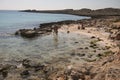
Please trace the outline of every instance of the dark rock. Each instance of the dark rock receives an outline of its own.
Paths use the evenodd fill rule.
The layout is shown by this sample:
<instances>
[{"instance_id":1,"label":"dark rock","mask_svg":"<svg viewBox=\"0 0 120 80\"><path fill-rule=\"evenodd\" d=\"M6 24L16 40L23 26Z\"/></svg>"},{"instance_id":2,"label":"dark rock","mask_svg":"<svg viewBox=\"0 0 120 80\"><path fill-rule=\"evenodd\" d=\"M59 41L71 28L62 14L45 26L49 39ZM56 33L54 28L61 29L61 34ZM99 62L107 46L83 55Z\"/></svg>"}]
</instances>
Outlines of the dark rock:
<instances>
[{"instance_id":1,"label":"dark rock","mask_svg":"<svg viewBox=\"0 0 120 80\"><path fill-rule=\"evenodd\" d=\"M102 39L98 38L97 37L98 41L104 41Z\"/></svg>"},{"instance_id":2,"label":"dark rock","mask_svg":"<svg viewBox=\"0 0 120 80\"><path fill-rule=\"evenodd\" d=\"M72 80L85 80L85 76L84 76L83 72L79 71L76 71L72 70L70 74Z\"/></svg>"},{"instance_id":3,"label":"dark rock","mask_svg":"<svg viewBox=\"0 0 120 80\"><path fill-rule=\"evenodd\" d=\"M3 65L1 65L0 68L0 73L3 78L6 78L8 74L9 69L10 71L11 65L7 64Z\"/></svg>"},{"instance_id":4,"label":"dark rock","mask_svg":"<svg viewBox=\"0 0 120 80\"><path fill-rule=\"evenodd\" d=\"M5 65L1 65L0 70L0 72L2 72L10 69L11 65L7 64Z\"/></svg>"},{"instance_id":5,"label":"dark rock","mask_svg":"<svg viewBox=\"0 0 120 80\"><path fill-rule=\"evenodd\" d=\"M103 54L98 54L97 57L101 57L102 55Z\"/></svg>"},{"instance_id":6,"label":"dark rock","mask_svg":"<svg viewBox=\"0 0 120 80\"><path fill-rule=\"evenodd\" d=\"M116 36L116 40L120 40L120 31Z\"/></svg>"},{"instance_id":7,"label":"dark rock","mask_svg":"<svg viewBox=\"0 0 120 80\"><path fill-rule=\"evenodd\" d=\"M93 36L90 38L93 39L97 37Z\"/></svg>"},{"instance_id":8,"label":"dark rock","mask_svg":"<svg viewBox=\"0 0 120 80\"><path fill-rule=\"evenodd\" d=\"M76 42L74 43L78 43L80 42Z\"/></svg>"},{"instance_id":9,"label":"dark rock","mask_svg":"<svg viewBox=\"0 0 120 80\"><path fill-rule=\"evenodd\" d=\"M90 75L92 80L97 74L98 73L96 73L91 73Z\"/></svg>"},{"instance_id":10,"label":"dark rock","mask_svg":"<svg viewBox=\"0 0 120 80\"><path fill-rule=\"evenodd\" d=\"M52 32L52 29L47 29L46 32Z\"/></svg>"},{"instance_id":11,"label":"dark rock","mask_svg":"<svg viewBox=\"0 0 120 80\"><path fill-rule=\"evenodd\" d=\"M72 80L79 80L80 78L80 76L78 75L72 75L71 78L72 76Z\"/></svg>"},{"instance_id":12,"label":"dark rock","mask_svg":"<svg viewBox=\"0 0 120 80\"><path fill-rule=\"evenodd\" d=\"M45 67L45 65L39 65L41 64L37 65L34 65L35 72L36 71L43 70Z\"/></svg>"},{"instance_id":13,"label":"dark rock","mask_svg":"<svg viewBox=\"0 0 120 80\"><path fill-rule=\"evenodd\" d=\"M21 36L29 38L35 37L37 33L33 30L24 30L26 31L21 31Z\"/></svg>"},{"instance_id":14,"label":"dark rock","mask_svg":"<svg viewBox=\"0 0 120 80\"><path fill-rule=\"evenodd\" d=\"M93 50L93 52L96 52L96 50Z\"/></svg>"},{"instance_id":15,"label":"dark rock","mask_svg":"<svg viewBox=\"0 0 120 80\"><path fill-rule=\"evenodd\" d=\"M90 58L94 55L90 54L89 53L88 58Z\"/></svg>"},{"instance_id":16,"label":"dark rock","mask_svg":"<svg viewBox=\"0 0 120 80\"><path fill-rule=\"evenodd\" d=\"M78 26L78 31L80 28L80 26Z\"/></svg>"},{"instance_id":17,"label":"dark rock","mask_svg":"<svg viewBox=\"0 0 120 80\"><path fill-rule=\"evenodd\" d=\"M90 47L94 48L94 49L98 48L96 44L91 44Z\"/></svg>"},{"instance_id":18,"label":"dark rock","mask_svg":"<svg viewBox=\"0 0 120 80\"><path fill-rule=\"evenodd\" d=\"M20 35L20 31L16 31L15 34L16 35Z\"/></svg>"},{"instance_id":19,"label":"dark rock","mask_svg":"<svg viewBox=\"0 0 120 80\"><path fill-rule=\"evenodd\" d=\"M82 48L77 48L80 49L84 49Z\"/></svg>"},{"instance_id":20,"label":"dark rock","mask_svg":"<svg viewBox=\"0 0 120 80\"><path fill-rule=\"evenodd\" d=\"M70 31L67 31L67 33L70 33Z\"/></svg>"},{"instance_id":21,"label":"dark rock","mask_svg":"<svg viewBox=\"0 0 120 80\"><path fill-rule=\"evenodd\" d=\"M86 29L84 28L86 27L81 27L82 30Z\"/></svg>"},{"instance_id":22,"label":"dark rock","mask_svg":"<svg viewBox=\"0 0 120 80\"><path fill-rule=\"evenodd\" d=\"M80 53L76 54L80 57L86 56L84 55L86 54L81 54Z\"/></svg>"},{"instance_id":23,"label":"dark rock","mask_svg":"<svg viewBox=\"0 0 120 80\"><path fill-rule=\"evenodd\" d=\"M28 78L26 77L30 76L30 74L28 70L23 71L21 74L20 74L22 78Z\"/></svg>"},{"instance_id":24,"label":"dark rock","mask_svg":"<svg viewBox=\"0 0 120 80\"><path fill-rule=\"evenodd\" d=\"M108 64L108 61L104 61L102 64L103 67L107 62Z\"/></svg>"},{"instance_id":25,"label":"dark rock","mask_svg":"<svg viewBox=\"0 0 120 80\"><path fill-rule=\"evenodd\" d=\"M35 30L37 30L37 28L32 29Z\"/></svg>"},{"instance_id":26,"label":"dark rock","mask_svg":"<svg viewBox=\"0 0 120 80\"><path fill-rule=\"evenodd\" d=\"M26 68L27 68L31 67L30 62L30 60L26 59L25 58L22 62L22 65Z\"/></svg>"},{"instance_id":27,"label":"dark rock","mask_svg":"<svg viewBox=\"0 0 120 80\"><path fill-rule=\"evenodd\" d=\"M2 74L5 79L8 75L8 71L3 71Z\"/></svg>"},{"instance_id":28,"label":"dark rock","mask_svg":"<svg viewBox=\"0 0 120 80\"><path fill-rule=\"evenodd\" d=\"M90 49L87 47L85 47L85 49Z\"/></svg>"},{"instance_id":29,"label":"dark rock","mask_svg":"<svg viewBox=\"0 0 120 80\"><path fill-rule=\"evenodd\" d=\"M26 68L32 68L36 71L43 70L45 67L45 65L41 65L40 63L36 63L30 60L26 59L25 58L22 62L22 65Z\"/></svg>"},{"instance_id":30,"label":"dark rock","mask_svg":"<svg viewBox=\"0 0 120 80\"><path fill-rule=\"evenodd\" d=\"M15 35L19 35L23 37L29 38L36 37L37 36L37 32L35 30L29 29L21 29L17 31L16 30Z\"/></svg>"},{"instance_id":31,"label":"dark rock","mask_svg":"<svg viewBox=\"0 0 120 80\"><path fill-rule=\"evenodd\" d=\"M75 56L75 53L72 53L69 55L74 56Z\"/></svg>"}]
</instances>

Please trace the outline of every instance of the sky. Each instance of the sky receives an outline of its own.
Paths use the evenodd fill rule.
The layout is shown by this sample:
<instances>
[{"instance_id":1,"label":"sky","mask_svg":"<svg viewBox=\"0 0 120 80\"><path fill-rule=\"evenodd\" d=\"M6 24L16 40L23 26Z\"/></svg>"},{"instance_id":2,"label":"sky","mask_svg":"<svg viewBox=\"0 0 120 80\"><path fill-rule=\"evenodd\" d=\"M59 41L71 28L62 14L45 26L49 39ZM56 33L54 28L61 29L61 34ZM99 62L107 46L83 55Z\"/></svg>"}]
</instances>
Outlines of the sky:
<instances>
[{"instance_id":1,"label":"sky","mask_svg":"<svg viewBox=\"0 0 120 80\"><path fill-rule=\"evenodd\" d=\"M96 9L106 8L110 7L109 8L111 7L116 8L120 8L120 0L0 0L0 10L20 10L29 9L44 10L51 10L66 9L79 9L83 8Z\"/></svg>"}]
</instances>

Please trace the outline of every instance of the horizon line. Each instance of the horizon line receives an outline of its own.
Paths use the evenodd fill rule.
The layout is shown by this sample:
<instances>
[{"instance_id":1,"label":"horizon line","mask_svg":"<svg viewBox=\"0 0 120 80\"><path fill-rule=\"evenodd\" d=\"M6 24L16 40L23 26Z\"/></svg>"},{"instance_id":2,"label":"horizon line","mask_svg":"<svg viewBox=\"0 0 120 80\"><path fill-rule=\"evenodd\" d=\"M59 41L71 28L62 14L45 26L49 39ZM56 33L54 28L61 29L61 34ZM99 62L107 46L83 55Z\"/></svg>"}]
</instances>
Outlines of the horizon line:
<instances>
[{"instance_id":1,"label":"horizon line","mask_svg":"<svg viewBox=\"0 0 120 80\"><path fill-rule=\"evenodd\" d=\"M73 9L71 8L62 8L60 9L0 9L1 10L62 10L69 9ZM112 7L107 7L105 8L100 8L96 9L86 8L74 9L73 10L87 9L95 10L102 9L111 8L116 9L120 9L120 8Z\"/></svg>"}]
</instances>

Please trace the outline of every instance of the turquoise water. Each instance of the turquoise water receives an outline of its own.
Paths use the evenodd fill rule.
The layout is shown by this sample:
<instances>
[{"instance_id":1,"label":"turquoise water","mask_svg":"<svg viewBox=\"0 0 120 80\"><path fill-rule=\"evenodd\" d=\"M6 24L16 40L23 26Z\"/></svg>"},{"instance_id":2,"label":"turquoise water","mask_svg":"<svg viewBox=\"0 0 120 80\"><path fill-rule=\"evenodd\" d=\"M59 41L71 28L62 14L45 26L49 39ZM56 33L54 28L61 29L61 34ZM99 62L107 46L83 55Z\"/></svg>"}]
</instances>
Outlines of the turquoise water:
<instances>
[{"instance_id":1,"label":"turquoise water","mask_svg":"<svg viewBox=\"0 0 120 80\"><path fill-rule=\"evenodd\" d=\"M58 21L67 20L75 20L89 18L87 17L78 16L70 15L60 14L56 14L38 13L29 13L13 11L0 11L0 62L7 61L17 60L27 58L38 59L46 57L45 59L51 56L52 56L53 53L61 53L65 51L66 49L66 51L72 47L74 47L74 43L75 39L77 42L78 38L78 36L80 36L79 38L81 38L83 37L83 39L86 38L86 37L78 35L74 34L69 34L59 32L58 34L59 34L57 38L59 38L58 39L57 43L54 39L54 35L52 34L41 37L39 37L35 39L26 39L13 35L16 30L23 28L29 28L38 27L40 23L54 22ZM56 46L57 44L57 48Z\"/></svg>"}]
</instances>

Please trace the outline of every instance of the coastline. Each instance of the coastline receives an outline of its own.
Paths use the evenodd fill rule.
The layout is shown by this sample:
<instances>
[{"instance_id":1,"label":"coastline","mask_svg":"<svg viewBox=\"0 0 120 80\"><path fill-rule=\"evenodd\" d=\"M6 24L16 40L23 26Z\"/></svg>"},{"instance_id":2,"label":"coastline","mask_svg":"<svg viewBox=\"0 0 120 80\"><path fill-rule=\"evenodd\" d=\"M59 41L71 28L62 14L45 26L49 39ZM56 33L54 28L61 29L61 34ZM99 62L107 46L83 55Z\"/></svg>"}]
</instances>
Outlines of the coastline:
<instances>
[{"instance_id":1,"label":"coastline","mask_svg":"<svg viewBox=\"0 0 120 80\"><path fill-rule=\"evenodd\" d=\"M70 9L56 10L22 10L19 12L26 12L39 13L45 13L58 14L67 14L81 16L85 16L93 18L99 18L103 17L103 18L107 16L120 16L120 9L118 8L108 8L93 10L85 8L81 9L75 10L74 9Z\"/></svg>"},{"instance_id":2,"label":"coastline","mask_svg":"<svg viewBox=\"0 0 120 80\"><path fill-rule=\"evenodd\" d=\"M82 20L74 21L70 21L72 20L58 22L48 23L41 24L39 28L29 29L22 29L18 30L15 34L19 36L25 37L29 39L36 37L38 37L51 34L53 32L57 34L60 34L56 31L63 33L69 34L74 33L74 34L88 36L89 45L85 46L81 46L78 48L75 47L74 49L67 52L62 53L61 55L57 55L52 58L51 60L41 63L38 61L31 59L23 59L22 61L18 61L18 64L1 64L0 70L1 72L2 77L0 77L2 79L10 80L17 79L21 80L25 79L40 80L42 79L47 80L66 80L71 79L76 80L80 79L85 80L92 80L90 79L97 80L115 80L113 79L118 80L120 77L119 73L120 71L120 64L119 66L120 58L120 51L118 47L119 42L120 38L119 32L120 28L120 18L118 17L114 17L113 19L113 15L111 19L111 17L107 18L108 17L98 18L94 18ZM79 44L79 42L75 40L75 44ZM88 54L86 53L92 52L94 54ZM84 50L86 54L84 54L83 55ZM80 28L77 27L80 26ZM111 76L116 76L114 77Z\"/></svg>"}]
</instances>

